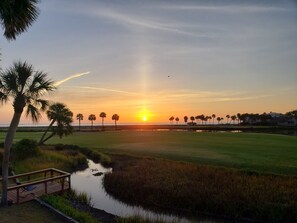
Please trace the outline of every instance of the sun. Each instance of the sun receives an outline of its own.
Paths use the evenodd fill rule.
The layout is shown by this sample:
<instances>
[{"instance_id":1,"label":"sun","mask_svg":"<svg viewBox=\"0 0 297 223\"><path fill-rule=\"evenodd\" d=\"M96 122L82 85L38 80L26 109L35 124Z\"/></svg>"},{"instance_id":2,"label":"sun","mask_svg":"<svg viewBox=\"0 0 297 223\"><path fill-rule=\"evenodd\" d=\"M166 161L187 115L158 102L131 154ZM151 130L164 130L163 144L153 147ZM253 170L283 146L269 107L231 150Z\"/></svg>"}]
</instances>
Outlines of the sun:
<instances>
[{"instance_id":1,"label":"sun","mask_svg":"<svg viewBox=\"0 0 297 223\"><path fill-rule=\"evenodd\" d=\"M147 115L145 113L142 118L143 122L146 122L147 120Z\"/></svg>"}]
</instances>

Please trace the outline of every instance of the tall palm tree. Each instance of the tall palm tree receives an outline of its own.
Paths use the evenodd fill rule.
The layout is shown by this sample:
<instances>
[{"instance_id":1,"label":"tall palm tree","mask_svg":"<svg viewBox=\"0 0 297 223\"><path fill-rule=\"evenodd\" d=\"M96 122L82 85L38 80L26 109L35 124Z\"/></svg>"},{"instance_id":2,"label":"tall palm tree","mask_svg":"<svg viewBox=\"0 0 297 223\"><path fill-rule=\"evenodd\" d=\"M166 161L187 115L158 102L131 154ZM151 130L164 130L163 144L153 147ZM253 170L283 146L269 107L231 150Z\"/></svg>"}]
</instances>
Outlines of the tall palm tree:
<instances>
[{"instance_id":1,"label":"tall palm tree","mask_svg":"<svg viewBox=\"0 0 297 223\"><path fill-rule=\"evenodd\" d=\"M197 119L197 123L198 125L198 121L200 118L199 114L198 116L195 116L196 121Z\"/></svg>"},{"instance_id":2,"label":"tall palm tree","mask_svg":"<svg viewBox=\"0 0 297 223\"><path fill-rule=\"evenodd\" d=\"M80 114L77 114L76 118L79 122L79 130L80 132L81 122L83 119L83 114L79 113Z\"/></svg>"},{"instance_id":3,"label":"tall palm tree","mask_svg":"<svg viewBox=\"0 0 297 223\"><path fill-rule=\"evenodd\" d=\"M91 121L91 129L93 129L93 123L96 119L96 118L95 114L90 114L88 118L89 121Z\"/></svg>"},{"instance_id":4,"label":"tall palm tree","mask_svg":"<svg viewBox=\"0 0 297 223\"><path fill-rule=\"evenodd\" d=\"M36 71L31 64L30 66L27 62L14 62L11 68L9 68L2 73L0 77L0 102L7 102L9 98L13 99L13 104L14 114L7 132L4 144L4 149L2 165L2 196L1 203L3 206L7 206L7 182L10 151L17 127L24 109L26 107L26 116L30 116L33 122L37 122L41 116L41 111L45 111L48 105L48 101L43 99L43 97L46 93L55 89L53 82L47 78L47 74L41 71Z\"/></svg>"},{"instance_id":5,"label":"tall palm tree","mask_svg":"<svg viewBox=\"0 0 297 223\"><path fill-rule=\"evenodd\" d=\"M238 124L239 126L241 122L241 118L242 118L240 113L237 113Z\"/></svg>"},{"instance_id":6,"label":"tall palm tree","mask_svg":"<svg viewBox=\"0 0 297 223\"><path fill-rule=\"evenodd\" d=\"M236 115L232 115L231 118L231 119L233 122L234 125L235 123L235 121L237 116ZM231 124L231 121L230 122Z\"/></svg>"},{"instance_id":7,"label":"tall palm tree","mask_svg":"<svg viewBox=\"0 0 297 223\"><path fill-rule=\"evenodd\" d=\"M106 113L105 112L101 112L99 116L102 118L102 129L103 131L104 122L104 118L106 118Z\"/></svg>"},{"instance_id":8,"label":"tall palm tree","mask_svg":"<svg viewBox=\"0 0 297 223\"><path fill-rule=\"evenodd\" d=\"M205 117L203 113L201 116L200 114L200 118L203 126L203 121L205 121Z\"/></svg>"},{"instance_id":9,"label":"tall palm tree","mask_svg":"<svg viewBox=\"0 0 297 223\"><path fill-rule=\"evenodd\" d=\"M213 125L214 123L214 119L215 121L216 115L215 114L211 114L213 115L211 116L213 120Z\"/></svg>"},{"instance_id":10,"label":"tall palm tree","mask_svg":"<svg viewBox=\"0 0 297 223\"><path fill-rule=\"evenodd\" d=\"M9 40L15 40L17 36L26 31L33 23L37 18L39 14L39 10L36 5L40 0L20 0L16 1L8 0L0 0L0 22L4 30L4 37Z\"/></svg>"},{"instance_id":11,"label":"tall palm tree","mask_svg":"<svg viewBox=\"0 0 297 223\"><path fill-rule=\"evenodd\" d=\"M46 113L48 118L51 122L50 124L42 136L39 142L39 144L44 144L44 143L55 135L57 135L61 138L62 138L64 134L66 136L72 133L73 129L74 128L70 125L73 121L72 116L73 118L73 113L71 112L69 108L67 108L65 104L61 103L55 103L51 105ZM47 134L50 129L51 131L50 135L46 137ZM55 124L56 122L56 126L52 126Z\"/></svg>"},{"instance_id":12,"label":"tall palm tree","mask_svg":"<svg viewBox=\"0 0 297 223\"><path fill-rule=\"evenodd\" d=\"M222 117L217 117L218 124L220 124L221 118Z\"/></svg>"},{"instance_id":13,"label":"tall palm tree","mask_svg":"<svg viewBox=\"0 0 297 223\"><path fill-rule=\"evenodd\" d=\"M117 121L119 120L119 115L118 114L114 114L113 116L112 114L112 120L116 121L115 122L115 129L117 125Z\"/></svg>"},{"instance_id":14,"label":"tall palm tree","mask_svg":"<svg viewBox=\"0 0 297 223\"><path fill-rule=\"evenodd\" d=\"M177 125L179 121L179 118L177 117L175 119Z\"/></svg>"},{"instance_id":15,"label":"tall palm tree","mask_svg":"<svg viewBox=\"0 0 297 223\"><path fill-rule=\"evenodd\" d=\"M171 123L171 125L174 119L174 116L171 116L169 119L169 120Z\"/></svg>"},{"instance_id":16,"label":"tall palm tree","mask_svg":"<svg viewBox=\"0 0 297 223\"><path fill-rule=\"evenodd\" d=\"M228 114L226 115L227 121L227 125L229 122L230 115Z\"/></svg>"},{"instance_id":17,"label":"tall palm tree","mask_svg":"<svg viewBox=\"0 0 297 223\"><path fill-rule=\"evenodd\" d=\"M188 116L184 116L184 119L185 125L188 121Z\"/></svg>"},{"instance_id":18,"label":"tall palm tree","mask_svg":"<svg viewBox=\"0 0 297 223\"><path fill-rule=\"evenodd\" d=\"M195 117L193 116L191 116L190 119L192 122L193 123L195 119Z\"/></svg>"}]
</instances>

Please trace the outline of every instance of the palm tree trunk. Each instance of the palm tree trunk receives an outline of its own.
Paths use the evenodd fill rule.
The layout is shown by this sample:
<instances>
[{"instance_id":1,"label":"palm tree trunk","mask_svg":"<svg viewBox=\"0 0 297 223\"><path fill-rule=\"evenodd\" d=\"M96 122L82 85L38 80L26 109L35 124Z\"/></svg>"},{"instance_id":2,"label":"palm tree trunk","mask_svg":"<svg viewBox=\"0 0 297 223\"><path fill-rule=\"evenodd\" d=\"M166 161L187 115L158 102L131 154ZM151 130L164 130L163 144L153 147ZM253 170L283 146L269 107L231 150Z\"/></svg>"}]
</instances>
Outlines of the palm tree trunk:
<instances>
[{"instance_id":1,"label":"palm tree trunk","mask_svg":"<svg viewBox=\"0 0 297 223\"><path fill-rule=\"evenodd\" d=\"M103 131L103 126L104 118L102 118L102 129Z\"/></svg>"},{"instance_id":2,"label":"palm tree trunk","mask_svg":"<svg viewBox=\"0 0 297 223\"><path fill-rule=\"evenodd\" d=\"M52 126L56 120L52 120L52 121L42 136L39 142L39 145L44 144L42 143L46 141L44 139L49 130Z\"/></svg>"},{"instance_id":3,"label":"palm tree trunk","mask_svg":"<svg viewBox=\"0 0 297 223\"><path fill-rule=\"evenodd\" d=\"M22 113L17 113L15 112L14 114L7 133L4 144L4 149L2 165L2 193L1 204L2 206L6 206L8 205L7 198L8 177L9 160L10 154L10 150L13 142L14 136L20 120L21 116Z\"/></svg>"},{"instance_id":4,"label":"palm tree trunk","mask_svg":"<svg viewBox=\"0 0 297 223\"><path fill-rule=\"evenodd\" d=\"M79 132L80 130L80 118L79 120Z\"/></svg>"},{"instance_id":5,"label":"palm tree trunk","mask_svg":"<svg viewBox=\"0 0 297 223\"><path fill-rule=\"evenodd\" d=\"M53 132L52 134L51 134L41 142L41 144L45 144L44 143L55 135Z\"/></svg>"}]
</instances>

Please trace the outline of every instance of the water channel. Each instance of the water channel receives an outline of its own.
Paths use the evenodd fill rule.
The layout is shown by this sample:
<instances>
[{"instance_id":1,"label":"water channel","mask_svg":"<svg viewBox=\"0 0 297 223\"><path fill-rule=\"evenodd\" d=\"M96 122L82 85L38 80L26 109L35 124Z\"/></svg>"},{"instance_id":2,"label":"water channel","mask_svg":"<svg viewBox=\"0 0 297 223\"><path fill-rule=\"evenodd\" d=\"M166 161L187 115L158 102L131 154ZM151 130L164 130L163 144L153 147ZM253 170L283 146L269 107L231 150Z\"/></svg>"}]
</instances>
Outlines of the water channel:
<instances>
[{"instance_id":1,"label":"water channel","mask_svg":"<svg viewBox=\"0 0 297 223\"><path fill-rule=\"evenodd\" d=\"M103 182L104 174L112 172L112 168L104 168L101 164L97 164L90 160L88 160L89 164L88 168L82 171L78 171L72 174L71 178L72 182L72 188L79 192L84 192L88 194L91 198L92 203L94 208L100 209L112 214L123 217L133 216L136 215L151 219L160 219L167 222L175 222L188 223L192 222L207 223L234 223L234 221L230 221L207 218L204 217L200 219L189 219L171 215L160 214L147 210L146 210L139 206L134 206L128 205L115 199L107 194L103 186ZM97 174L99 173L103 173L99 176Z\"/></svg>"}]
</instances>

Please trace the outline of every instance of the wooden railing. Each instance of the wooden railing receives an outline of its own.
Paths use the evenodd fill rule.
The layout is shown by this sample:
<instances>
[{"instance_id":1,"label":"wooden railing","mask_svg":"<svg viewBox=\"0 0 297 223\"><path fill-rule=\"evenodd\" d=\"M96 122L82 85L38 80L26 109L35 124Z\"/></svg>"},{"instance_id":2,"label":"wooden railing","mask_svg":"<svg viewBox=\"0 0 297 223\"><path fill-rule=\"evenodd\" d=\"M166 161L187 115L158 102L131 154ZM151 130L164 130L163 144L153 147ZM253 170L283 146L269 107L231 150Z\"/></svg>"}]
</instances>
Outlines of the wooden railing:
<instances>
[{"instance_id":1,"label":"wooden railing","mask_svg":"<svg viewBox=\"0 0 297 223\"><path fill-rule=\"evenodd\" d=\"M68 189L67 190L71 188L71 174L54 168L50 168L46 169L20 174L12 176L9 176L8 179L10 182L13 181L14 183L10 183L7 189L9 191L16 190L16 202L19 203L20 199L20 190L24 190L24 188L28 188L30 186L34 186L42 184L44 184L44 194L48 194L48 183L50 182L54 182L58 183L62 186L61 187L60 191L62 192L66 189ZM65 184L67 184L67 188L65 188ZM21 178L23 180L20 182ZM2 181L1 177L0 181Z\"/></svg>"}]
</instances>

